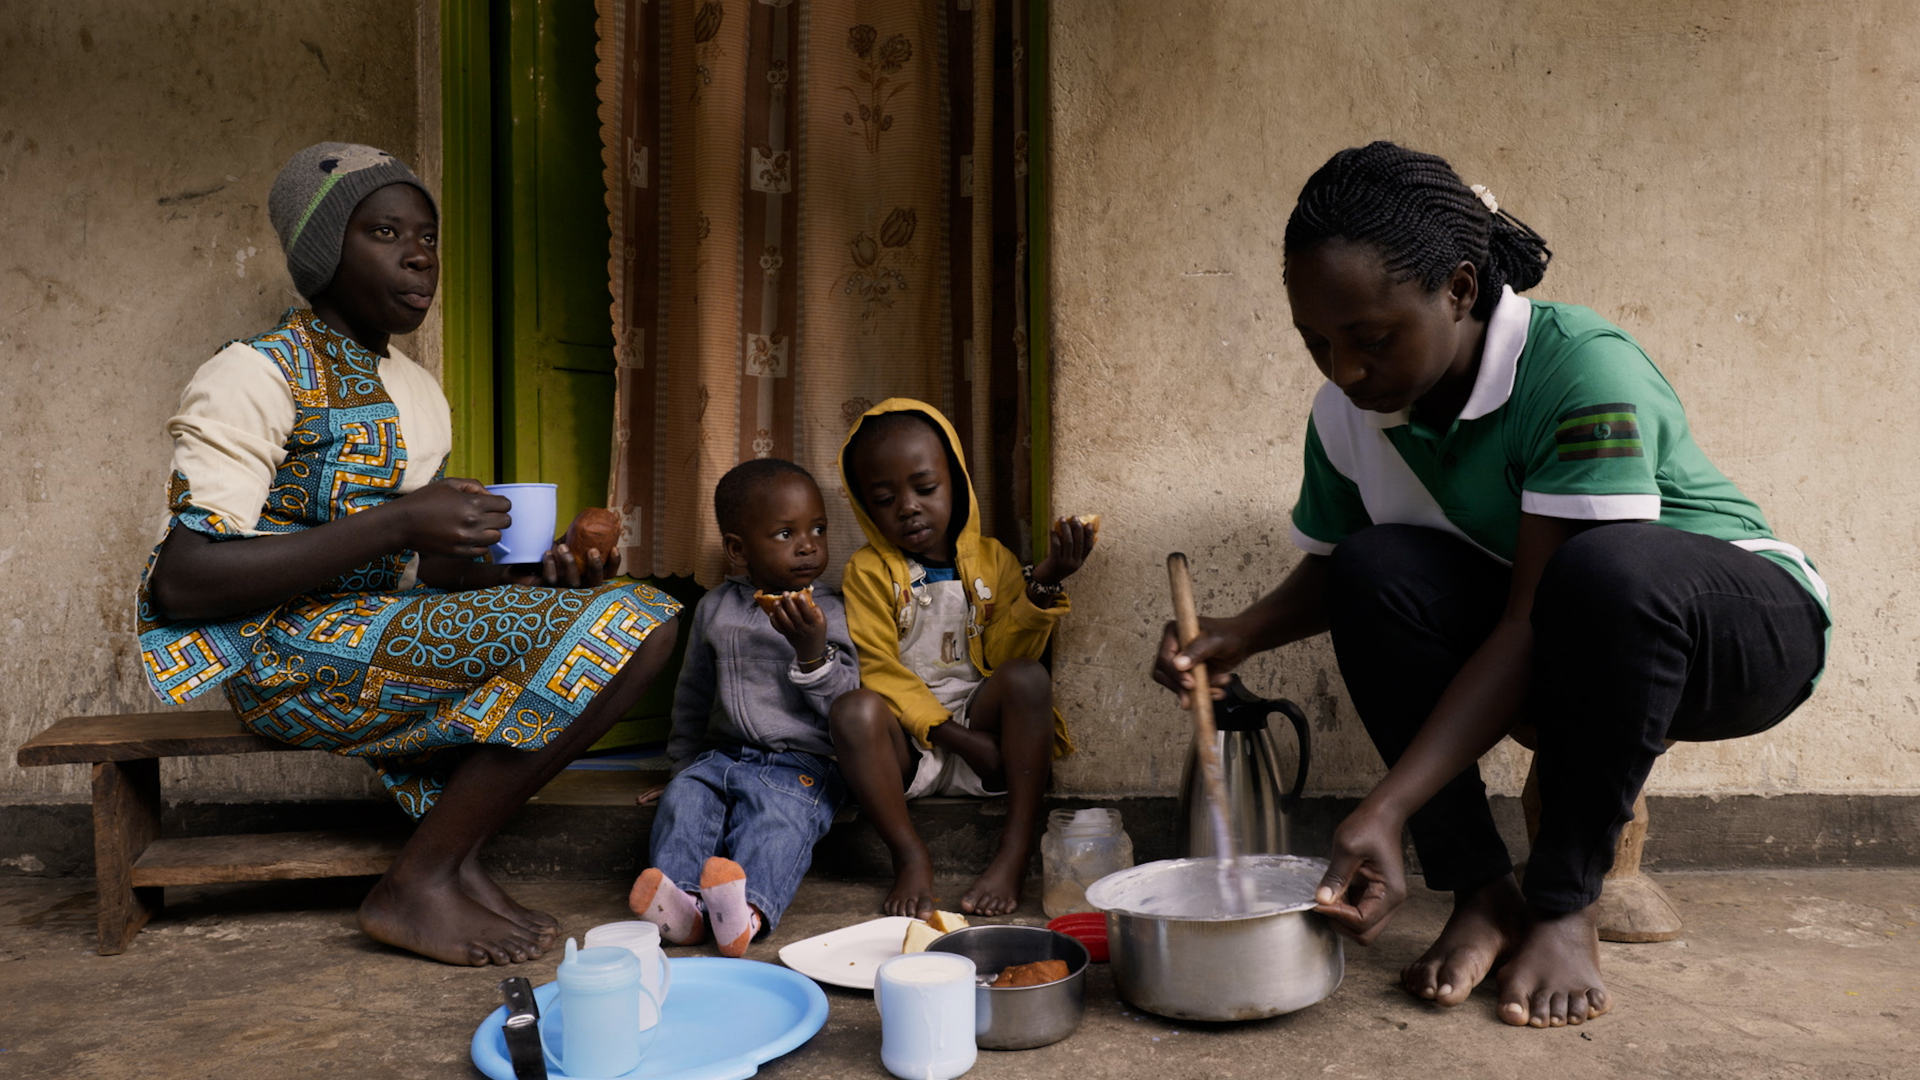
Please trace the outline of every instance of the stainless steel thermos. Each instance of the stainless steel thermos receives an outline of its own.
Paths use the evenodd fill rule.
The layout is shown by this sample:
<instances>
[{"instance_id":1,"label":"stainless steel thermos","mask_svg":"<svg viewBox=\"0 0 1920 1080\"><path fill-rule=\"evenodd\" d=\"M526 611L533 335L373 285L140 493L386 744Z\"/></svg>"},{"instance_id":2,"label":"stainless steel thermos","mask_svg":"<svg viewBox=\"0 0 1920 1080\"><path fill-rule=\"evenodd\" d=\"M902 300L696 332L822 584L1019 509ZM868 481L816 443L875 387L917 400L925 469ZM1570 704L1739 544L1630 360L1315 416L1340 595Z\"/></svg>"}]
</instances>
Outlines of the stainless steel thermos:
<instances>
[{"instance_id":1,"label":"stainless steel thermos","mask_svg":"<svg viewBox=\"0 0 1920 1080\"><path fill-rule=\"evenodd\" d=\"M1268 853L1290 853L1289 819L1298 804L1310 766L1310 739L1308 721L1297 705L1286 699L1259 699L1235 677L1227 689L1227 698L1214 704L1215 738L1224 776L1230 829L1239 854ZM1187 857L1201 857L1215 854L1195 746L1190 749L1182 780L1177 827L1178 850ZM1269 725L1269 717L1276 712L1286 716L1294 729L1298 747L1297 764L1291 786L1283 786L1282 756L1276 739Z\"/></svg>"}]
</instances>

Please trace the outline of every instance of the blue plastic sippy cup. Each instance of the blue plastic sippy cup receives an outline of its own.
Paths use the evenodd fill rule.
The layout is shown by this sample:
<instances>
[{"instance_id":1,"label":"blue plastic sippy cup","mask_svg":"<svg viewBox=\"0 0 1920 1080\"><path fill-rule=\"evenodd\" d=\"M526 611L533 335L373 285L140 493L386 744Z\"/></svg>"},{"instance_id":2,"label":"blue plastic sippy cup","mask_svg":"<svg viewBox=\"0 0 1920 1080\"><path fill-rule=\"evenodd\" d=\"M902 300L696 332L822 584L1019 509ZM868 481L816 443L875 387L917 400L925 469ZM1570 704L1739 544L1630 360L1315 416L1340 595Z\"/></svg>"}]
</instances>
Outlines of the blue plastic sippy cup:
<instances>
[{"instance_id":1,"label":"blue plastic sippy cup","mask_svg":"<svg viewBox=\"0 0 1920 1080\"><path fill-rule=\"evenodd\" d=\"M561 1010L560 1055L555 1063L568 1075L586 1077L617 1077L638 1067L643 1049L638 1023L642 968L639 959L627 948L607 947L579 949L574 938L567 939L564 959L556 972Z\"/></svg>"}]
</instances>

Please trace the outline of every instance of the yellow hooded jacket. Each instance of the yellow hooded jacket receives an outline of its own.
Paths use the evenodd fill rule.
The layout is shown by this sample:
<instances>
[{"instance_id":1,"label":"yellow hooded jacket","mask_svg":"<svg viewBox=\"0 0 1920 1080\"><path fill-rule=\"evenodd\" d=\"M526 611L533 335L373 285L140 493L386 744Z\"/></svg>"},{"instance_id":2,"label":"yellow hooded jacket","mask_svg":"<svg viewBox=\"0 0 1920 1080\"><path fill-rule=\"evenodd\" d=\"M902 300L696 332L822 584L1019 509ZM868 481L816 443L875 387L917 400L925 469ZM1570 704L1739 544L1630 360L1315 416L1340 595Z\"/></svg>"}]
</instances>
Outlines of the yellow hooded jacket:
<instances>
[{"instance_id":1,"label":"yellow hooded jacket","mask_svg":"<svg viewBox=\"0 0 1920 1080\"><path fill-rule=\"evenodd\" d=\"M900 661L899 646L903 616L912 601L907 557L880 533L861 503L845 449L866 419L884 413L914 411L926 415L939 430L962 474L954 479L967 490L967 517L955 541L955 574L967 587L970 619L968 642L970 660L986 676L1008 660L1040 658L1056 621L1070 610L1069 600L1063 593L1050 608L1039 608L1029 599L1021 564L1012 551L980 531L978 505L954 429L938 409L917 400L891 397L866 411L849 432L838 459L846 496L868 542L851 556L843 573L842 588L850 634L859 654L862 685L882 695L917 744L926 749L931 729L951 718L923 681ZM1064 720L1055 709L1054 757L1073 752Z\"/></svg>"}]
</instances>

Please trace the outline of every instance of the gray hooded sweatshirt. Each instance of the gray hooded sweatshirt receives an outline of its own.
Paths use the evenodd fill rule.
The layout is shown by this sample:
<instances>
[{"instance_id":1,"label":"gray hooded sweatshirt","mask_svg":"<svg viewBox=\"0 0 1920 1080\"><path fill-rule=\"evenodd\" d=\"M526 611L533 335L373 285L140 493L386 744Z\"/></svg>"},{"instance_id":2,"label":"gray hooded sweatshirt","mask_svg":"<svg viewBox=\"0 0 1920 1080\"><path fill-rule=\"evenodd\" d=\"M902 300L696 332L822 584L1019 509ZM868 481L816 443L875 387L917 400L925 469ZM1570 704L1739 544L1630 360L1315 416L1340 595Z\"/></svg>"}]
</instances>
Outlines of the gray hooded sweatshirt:
<instances>
[{"instance_id":1,"label":"gray hooded sweatshirt","mask_svg":"<svg viewBox=\"0 0 1920 1080\"><path fill-rule=\"evenodd\" d=\"M667 753L677 774L703 749L748 746L771 751L797 751L830 757L834 754L826 718L835 699L860 685L857 657L848 632L842 597L817 586L813 598L828 620L828 640L838 651L832 661L811 672L800 671L794 649L753 600L754 587L745 576L731 576L699 600L693 618L682 671L676 690Z\"/></svg>"}]
</instances>

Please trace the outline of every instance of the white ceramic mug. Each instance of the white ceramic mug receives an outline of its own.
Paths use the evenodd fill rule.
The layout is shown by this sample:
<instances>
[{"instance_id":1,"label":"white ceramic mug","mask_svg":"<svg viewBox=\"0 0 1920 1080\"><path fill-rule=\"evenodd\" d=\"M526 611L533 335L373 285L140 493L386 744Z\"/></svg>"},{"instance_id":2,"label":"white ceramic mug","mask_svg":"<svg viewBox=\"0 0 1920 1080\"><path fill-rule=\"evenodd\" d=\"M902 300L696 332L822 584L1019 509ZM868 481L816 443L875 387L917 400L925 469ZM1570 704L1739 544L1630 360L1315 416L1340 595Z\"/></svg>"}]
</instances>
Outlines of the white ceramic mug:
<instances>
[{"instance_id":1,"label":"white ceramic mug","mask_svg":"<svg viewBox=\"0 0 1920 1080\"><path fill-rule=\"evenodd\" d=\"M659 1023L661 1008L666 1002L671 983L671 964L661 945L658 925L642 920L630 920L600 925L588 930L584 938L585 947L623 947L632 952L641 962L641 982L647 993L641 997L639 1023L643 1032Z\"/></svg>"},{"instance_id":2,"label":"white ceramic mug","mask_svg":"<svg viewBox=\"0 0 1920 1080\"><path fill-rule=\"evenodd\" d=\"M951 1080L967 1072L975 1064L975 963L969 958L952 953L924 952L903 954L881 962L876 972L874 994L882 1022L882 1062L889 1072L903 1080Z\"/></svg>"}]
</instances>

